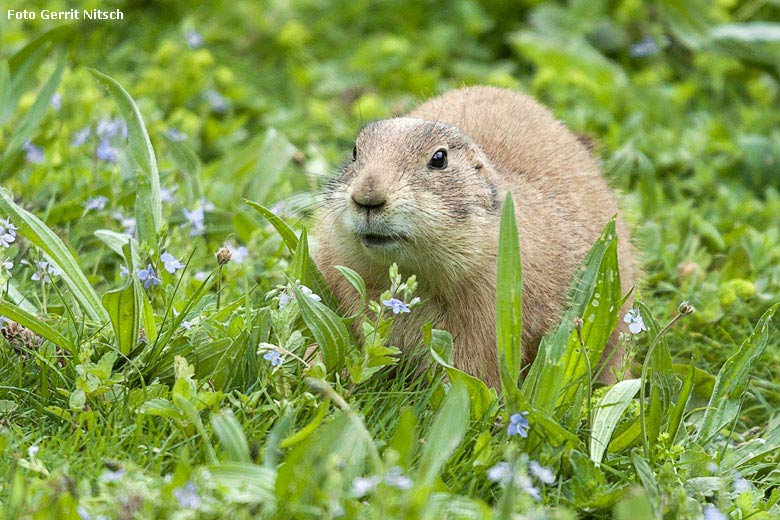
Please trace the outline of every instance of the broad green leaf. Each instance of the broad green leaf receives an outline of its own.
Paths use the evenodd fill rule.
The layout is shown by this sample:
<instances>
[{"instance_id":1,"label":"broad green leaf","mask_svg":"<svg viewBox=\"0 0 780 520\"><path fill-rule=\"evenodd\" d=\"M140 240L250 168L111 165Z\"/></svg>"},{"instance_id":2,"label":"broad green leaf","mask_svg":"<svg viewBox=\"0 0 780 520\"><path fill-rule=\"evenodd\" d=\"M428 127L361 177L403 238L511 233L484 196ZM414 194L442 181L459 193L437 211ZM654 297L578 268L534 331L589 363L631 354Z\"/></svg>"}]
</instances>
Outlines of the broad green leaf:
<instances>
[{"instance_id":1,"label":"broad green leaf","mask_svg":"<svg viewBox=\"0 0 780 520\"><path fill-rule=\"evenodd\" d=\"M573 399L583 386L590 387L591 381L595 376L608 341L617 324L621 306L621 287L617 255L617 241L611 241L608 246L601 261L597 277L588 302L581 317L583 321L581 333L582 345L579 336L575 330L569 338L569 342L564 357L564 366L563 379L567 385L564 392L560 394L557 405L566 407Z\"/></svg>"},{"instance_id":2,"label":"broad green leaf","mask_svg":"<svg viewBox=\"0 0 780 520\"><path fill-rule=\"evenodd\" d=\"M280 174L292 159L297 150L295 146L290 143L285 136L273 128L269 128L266 133L257 157L257 161L252 174L249 178L245 191L245 195L253 200L260 201L266 201L268 194L278 181Z\"/></svg>"},{"instance_id":3,"label":"broad green leaf","mask_svg":"<svg viewBox=\"0 0 780 520\"><path fill-rule=\"evenodd\" d=\"M448 331L433 329L423 333L432 358L444 368L451 382L458 382L468 390L472 418L481 419L496 398L495 391L491 391L483 381L459 370L447 362L441 352L452 348L452 336Z\"/></svg>"},{"instance_id":4,"label":"broad green leaf","mask_svg":"<svg viewBox=\"0 0 780 520\"><path fill-rule=\"evenodd\" d=\"M460 382L453 381L452 385L433 422L430 429L425 437L426 441L420 456L418 476L415 483L419 486L431 486L445 463L461 443L465 434L469 415L469 395L466 386Z\"/></svg>"},{"instance_id":5,"label":"broad green leaf","mask_svg":"<svg viewBox=\"0 0 780 520\"><path fill-rule=\"evenodd\" d=\"M763 315L748 338L742 344L736 353L729 358L720 370L706 411L695 438L701 443L706 443L720 431L733 422L739 410L746 391L753 365L763 352L768 344L771 320L780 305L779 302L770 307Z\"/></svg>"},{"instance_id":6,"label":"broad green leaf","mask_svg":"<svg viewBox=\"0 0 780 520\"><path fill-rule=\"evenodd\" d=\"M246 199L242 199L243 203L251 207L272 224L283 240L291 253L294 253L297 247L298 239L293 229L286 224L283 220L276 215L269 209L253 201Z\"/></svg>"},{"instance_id":7,"label":"broad green leaf","mask_svg":"<svg viewBox=\"0 0 780 520\"><path fill-rule=\"evenodd\" d=\"M366 296L366 288L365 283L361 276L355 271L345 266L334 266L350 283L356 290L361 297L361 301L365 302Z\"/></svg>"},{"instance_id":8,"label":"broad green leaf","mask_svg":"<svg viewBox=\"0 0 780 520\"><path fill-rule=\"evenodd\" d=\"M70 354L77 354L76 346L61 334L40 319L34 315L13 304L0 300L0 315L18 323L60 347Z\"/></svg>"},{"instance_id":9,"label":"broad green leaf","mask_svg":"<svg viewBox=\"0 0 780 520\"><path fill-rule=\"evenodd\" d=\"M9 216L11 221L19 227L19 234L41 249L53 263L59 267L62 272L61 277L89 317L101 324L109 322L108 314L102 305L100 299L81 270L78 262L57 235L53 232L38 218L15 203L12 198L4 189L0 188L0 213Z\"/></svg>"},{"instance_id":10,"label":"broad green leaf","mask_svg":"<svg viewBox=\"0 0 780 520\"><path fill-rule=\"evenodd\" d=\"M245 435L241 426L233 414L230 410L223 410L222 412L212 415L211 422L213 429L226 453L228 460L240 463L252 463L249 448Z\"/></svg>"},{"instance_id":11,"label":"broad green leaf","mask_svg":"<svg viewBox=\"0 0 780 520\"><path fill-rule=\"evenodd\" d=\"M153 213L149 210L152 204L150 186L142 175L138 179L136 189L135 212L137 236L143 251L150 249L156 254L157 250L157 245L156 230Z\"/></svg>"},{"instance_id":12,"label":"broad green leaf","mask_svg":"<svg viewBox=\"0 0 780 520\"><path fill-rule=\"evenodd\" d=\"M590 457L593 462L600 464L618 422L638 391L641 383L641 379L632 379L619 382L610 389L596 404L593 416L590 441Z\"/></svg>"},{"instance_id":13,"label":"broad green leaf","mask_svg":"<svg viewBox=\"0 0 780 520\"><path fill-rule=\"evenodd\" d=\"M114 79L94 69L90 69L91 73L102 83L106 86L116 102L127 125L128 138L133 156L141 170L142 176L148 186L148 207L140 208L149 214L148 218L152 225L152 229L156 235L163 227L160 193L160 183L155 154L140 112L134 101L124 88ZM152 240L148 243L156 248L156 240Z\"/></svg>"},{"instance_id":14,"label":"broad green leaf","mask_svg":"<svg viewBox=\"0 0 780 520\"><path fill-rule=\"evenodd\" d=\"M292 283L292 287L304 321L317 342L323 357L324 364L329 372L341 366L351 343L351 337L345 325L339 316L322 303L313 300L303 293L297 285Z\"/></svg>"},{"instance_id":15,"label":"broad green leaf","mask_svg":"<svg viewBox=\"0 0 780 520\"><path fill-rule=\"evenodd\" d=\"M522 271L517 228L513 201L511 192L507 192L503 207L500 225L499 247L497 262L496 297L496 332L499 367L502 388L510 401L517 401L514 397L517 391L522 361L522 348L521 344L522 328Z\"/></svg>"},{"instance_id":16,"label":"broad green leaf","mask_svg":"<svg viewBox=\"0 0 780 520\"><path fill-rule=\"evenodd\" d=\"M123 257L125 245L132 242L133 243L132 256L134 264L138 266L141 262L138 253L138 243L131 235L106 229L99 229L94 232L93 235L104 243L114 252L118 255Z\"/></svg>"},{"instance_id":17,"label":"broad green leaf","mask_svg":"<svg viewBox=\"0 0 780 520\"><path fill-rule=\"evenodd\" d=\"M536 358L522 387L523 394L527 396L534 409L547 413L552 413L564 384L568 383L564 377L564 363L567 350L573 345L578 345L572 340L576 332L574 328L574 318L586 316L585 311L595 295L595 289L600 276L605 276L610 261L604 262L608 251L617 238L614 216L606 225L601 235L589 251L576 273L567 293L570 304L556 329L543 338ZM558 408L563 412L568 411L563 408Z\"/></svg>"},{"instance_id":18,"label":"broad green leaf","mask_svg":"<svg viewBox=\"0 0 780 520\"><path fill-rule=\"evenodd\" d=\"M2 159L0 163L0 178L6 177L11 173L10 169L20 154L24 145L32 136L48 108L49 103L59 84L65 65L65 60L61 57L56 69L41 90L33 104L14 130L9 141L2 149Z\"/></svg>"},{"instance_id":19,"label":"broad green leaf","mask_svg":"<svg viewBox=\"0 0 780 520\"><path fill-rule=\"evenodd\" d=\"M144 297L137 276L127 276L128 280L124 287L106 293L103 297L102 302L109 314L114 332L119 352L126 356L135 348L139 340L140 330L143 320L142 315L144 306L143 301ZM124 256L130 272L134 273L136 268L131 250L132 246L129 242L124 248Z\"/></svg>"}]
</instances>

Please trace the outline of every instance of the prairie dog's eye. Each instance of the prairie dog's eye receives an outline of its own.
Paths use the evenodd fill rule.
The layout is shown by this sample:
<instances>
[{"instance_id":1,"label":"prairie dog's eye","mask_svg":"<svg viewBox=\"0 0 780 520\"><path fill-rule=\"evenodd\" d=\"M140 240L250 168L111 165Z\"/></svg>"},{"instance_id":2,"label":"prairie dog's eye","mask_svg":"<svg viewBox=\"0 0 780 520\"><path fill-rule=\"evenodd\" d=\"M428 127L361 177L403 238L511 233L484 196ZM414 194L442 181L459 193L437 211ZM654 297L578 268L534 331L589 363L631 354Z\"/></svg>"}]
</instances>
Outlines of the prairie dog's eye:
<instances>
[{"instance_id":1,"label":"prairie dog's eye","mask_svg":"<svg viewBox=\"0 0 780 520\"><path fill-rule=\"evenodd\" d=\"M444 149L439 149L432 155L430 160L427 166L432 169L443 169L447 167L447 151Z\"/></svg>"},{"instance_id":2,"label":"prairie dog's eye","mask_svg":"<svg viewBox=\"0 0 780 520\"><path fill-rule=\"evenodd\" d=\"M356 145L354 148L353 146L352 156L353 162L356 161L357 155L357 150Z\"/></svg>"}]
</instances>

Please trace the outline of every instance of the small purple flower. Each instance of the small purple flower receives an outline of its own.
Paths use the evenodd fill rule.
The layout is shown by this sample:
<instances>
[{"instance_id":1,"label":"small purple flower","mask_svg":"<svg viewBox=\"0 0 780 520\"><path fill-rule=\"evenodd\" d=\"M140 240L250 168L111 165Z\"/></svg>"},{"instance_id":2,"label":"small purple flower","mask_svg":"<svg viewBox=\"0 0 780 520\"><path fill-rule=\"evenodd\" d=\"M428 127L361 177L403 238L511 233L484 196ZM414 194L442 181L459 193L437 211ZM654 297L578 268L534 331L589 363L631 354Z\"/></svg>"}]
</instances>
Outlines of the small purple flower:
<instances>
[{"instance_id":1,"label":"small purple flower","mask_svg":"<svg viewBox=\"0 0 780 520\"><path fill-rule=\"evenodd\" d=\"M352 495L356 498L361 498L374 491L381 480L377 475L367 477L358 477L352 480Z\"/></svg>"},{"instance_id":2,"label":"small purple flower","mask_svg":"<svg viewBox=\"0 0 780 520\"><path fill-rule=\"evenodd\" d=\"M631 333L635 335L648 330L638 309L630 309L625 315L623 321L628 324L629 329Z\"/></svg>"},{"instance_id":3,"label":"small purple flower","mask_svg":"<svg viewBox=\"0 0 780 520\"><path fill-rule=\"evenodd\" d=\"M127 277L129 274L129 269L126 265L122 265L121 267L120 265L120 277Z\"/></svg>"},{"instance_id":4,"label":"small purple flower","mask_svg":"<svg viewBox=\"0 0 780 520\"><path fill-rule=\"evenodd\" d=\"M154 270L153 266L150 264L148 264L147 268L142 270L138 272L138 278L144 282L144 288L147 289L153 286L161 285L161 281Z\"/></svg>"},{"instance_id":5,"label":"small purple flower","mask_svg":"<svg viewBox=\"0 0 780 520\"><path fill-rule=\"evenodd\" d=\"M396 298L392 298L387 300L383 300L382 303L385 306L392 309L393 314L405 313L409 313L410 311L409 307L400 300Z\"/></svg>"},{"instance_id":6,"label":"small purple flower","mask_svg":"<svg viewBox=\"0 0 780 520\"><path fill-rule=\"evenodd\" d=\"M630 57L641 58L657 54L660 50L658 43L652 37L648 36L638 42L630 45L629 50Z\"/></svg>"},{"instance_id":7,"label":"small purple flower","mask_svg":"<svg viewBox=\"0 0 780 520\"><path fill-rule=\"evenodd\" d=\"M181 323L181 327L188 331L192 329L193 323L189 321L185 320L184 319Z\"/></svg>"},{"instance_id":8,"label":"small purple flower","mask_svg":"<svg viewBox=\"0 0 780 520\"><path fill-rule=\"evenodd\" d=\"M37 146L30 141L28 141L23 145L23 149L25 152L25 156L26 160L30 163L39 164L44 162L44 156L43 149Z\"/></svg>"},{"instance_id":9,"label":"small purple flower","mask_svg":"<svg viewBox=\"0 0 780 520\"><path fill-rule=\"evenodd\" d=\"M172 188L161 188L160 193L160 198L161 202L166 203L171 203L175 201L175 200L173 195L179 186L176 186Z\"/></svg>"},{"instance_id":10,"label":"small purple flower","mask_svg":"<svg viewBox=\"0 0 780 520\"><path fill-rule=\"evenodd\" d=\"M530 428L530 424L526 416L530 414L527 410L522 412L513 414L510 417L510 422L507 428L507 435L512 436L519 435L520 437L527 438L528 436L528 431Z\"/></svg>"},{"instance_id":11,"label":"small purple flower","mask_svg":"<svg viewBox=\"0 0 780 520\"><path fill-rule=\"evenodd\" d=\"M108 201L107 197L100 195L89 198L82 204L86 211L96 210L98 211L104 209Z\"/></svg>"},{"instance_id":12,"label":"small purple flower","mask_svg":"<svg viewBox=\"0 0 780 520\"><path fill-rule=\"evenodd\" d=\"M31 277L32 280L37 281L41 281L44 283L50 283L51 281L50 275L53 276L58 276L62 274L61 270L56 266L46 261L38 261L36 264L37 270Z\"/></svg>"},{"instance_id":13,"label":"small purple flower","mask_svg":"<svg viewBox=\"0 0 780 520\"><path fill-rule=\"evenodd\" d=\"M190 231L190 236L199 236L204 234L205 230L205 222L204 224L205 216L204 211L202 207L199 207L192 210L182 209L185 219L189 222L192 227Z\"/></svg>"},{"instance_id":14,"label":"small purple flower","mask_svg":"<svg viewBox=\"0 0 780 520\"><path fill-rule=\"evenodd\" d=\"M713 505L707 505L703 511L704 516L704 520L727 520L727 517Z\"/></svg>"},{"instance_id":15,"label":"small purple flower","mask_svg":"<svg viewBox=\"0 0 780 520\"><path fill-rule=\"evenodd\" d=\"M37 455L39 451L39 446L35 445L31 445L30 447L29 445L27 452L30 459L36 458Z\"/></svg>"},{"instance_id":16,"label":"small purple flower","mask_svg":"<svg viewBox=\"0 0 780 520\"><path fill-rule=\"evenodd\" d=\"M534 486L530 478L524 475L518 477L516 481L520 488L534 499L534 500L539 501L542 499L541 494L538 488Z\"/></svg>"},{"instance_id":17,"label":"small purple flower","mask_svg":"<svg viewBox=\"0 0 780 520\"><path fill-rule=\"evenodd\" d=\"M270 362L273 367L278 366L282 364L283 360L282 356L280 354L277 350L271 350L263 355L263 358Z\"/></svg>"},{"instance_id":18,"label":"small purple flower","mask_svg":"<svg viewBox=\"0 0 780 520\"><path fill-rule=\"evenodd\" d=\"M407 490L412 488L414 482L407 476L403 475L403 470L398 466L394 466L389 470L385 476L384 481L386 485L402 490Z\"/></svg>"},{"instance_id":19,"label":"small purple flower","mask_svg":"<svg viewBox=\"0 0 780 520\"><path fill-rule=\"evenodd\" d=\"M508 462L502 461L488 469L486 473L487 477L490 481L504 485L510 484L513 476L513 471L511 466Z\"/></svg>"},{"instance_id":20,"label":"small purple flower","mask_svg":"<svg viewBox=\"0 0 780 520\"><path fill-rule=\"evenodd\" d=\"M540 465L537 461L532 460L529 464L529 469L530 473L540 481L546 484L550 485L554 484L555 480L555 476L552 471L548 468Z\"/></svg>"},{"instance_id":21,"label":"small purple flower","mask_svg":"<svg viewBox=\"0 0 780 520\"><path fill-rule=\"evenodd\" d=\"M99 121L96 132L99 137L104 140L119 135L126 139L127 135L127 126L122 118L117 117L109 120L105 119Z\"/></svg>"},{"instance_id":22,"label":"small purple flower","mask_svg":"<svg viewBox=\"0 0 780 520\"><path fill-rule=\"evenodd\" d=\"M115 163L117 159L118 155L117 151L112 147L110 142L106 139L102 139L99 143L95 153L97 158L104 161L111 163Z\"/></svg>"},{"instance_id":23,"label":"small purple flower","mask_svg":"<svg viewBox=\"0 0 780 520\"><path fill-rule=\"evenodd\" d=\"M101 475L100 480L104 482L115 482L121 480L126 473L124 469L119 469L114 471L108 470Z\"/></svg>"},{"instance_id":24,"label":"small purple flower","mask_svg":"<svg viewBox=\"0 0 780 520\"><path fill-rule=\"evenodd\" d=\"M83 145L89 138L91 134L91 129L88 125L74 134L71 143L71 147L77 147Z\"/></svg>"},{"instance_id":25,"label":"small purple flower","mask_svg":"<svg viewBox=\"0 0 780 520\"><path fill-rule=\"evenodd\" d=\"M186 43L189 48L194 49L198 48L202 46L204 42L204 38L196 30L190 30L185 33L185 39Z\"/></svg>"},{"instance_id":26,"label":"small purple flower","mask_svg":"<svg viewBox=\"0 0 780 520\"><path fill-rule=\"evenodd\" d=\"M51 98L50 100L50 104L54 110L60 110L62 103L62 97L60 93L59 92L55 92Z\"/></svg>"},{"instance_id":27,"label":"small purple flower","mask_svg":"<svg viewBox=\"0 0 780 520\"><path fill-rule=\"evenodd\" d=\"M174 489L172 493L179 503L180 507L188 509L198 509L201 505L202 501L199 495L197 485L190 481L187 481L186 485Z\"/></svg>"},{"instance_id":28,"label":"small purple flower","mask_svg":"<svg viewBox=\"0 0 780 520\"><path fill-rule=\"evenodd\" d=\"M0 257L0 269L4 270L8 272L13 268L13 262L8 259L4 257Z\"/></svg>"},{"instance_id":29,"label":"small purple flower","mask_svg":"<svg viewBox=\"0 0 780 520\"><path fill-rule=\"evenodd\" d=\"M0 245L4 248L8 248L16 239L16 232L18 229L15 225L10 222L10 217L5 219L0 219Z\"/></svg>"},{"instance_id":30,"label":"small purple flower","mask_svg":"<svg viewBox=\"0 0 780 520\"><path fill-rule=\"evenodd\" d=\"M211 107L214 112L221 113L225 113L228 108L228 101L219 93L213 90L207 90L205 93L206 100Z\"/></svg>"},{"instance_id":31,"label":"small purple flower","mask_svg":"<svg viewBox=\"0 0 780 520\"><path fill-rule=\"evenodd\" d=\"M160 258L164 265L165 270L169 272L170 274L174 274L176 271L185 267L185 264L184 264L169 253L165 251Z\"/></svg>"},{"instance_id":32,"label":"small purple flower","mask_svg":"<svg viewBox=\"0 0 780 520\"><path fill-rule=\"evenodd\" d=\"M205 196L201 196L203 197L200 197L199 201L201 208L205 211L213 211L215 208L214 204L208 200Z\"/></svg>"},{"instance_id":33,"label":"small purple flower","mask_svg":"<svg viewBox=\"0 0 780 520\"><path fill-rule=\"evenodd\" d=\"M112 215L115 219L119 221L124 233L130 235L134 235L136 230L136 219L132 217L124 217L120 211L115 211Z\"/></svg>"},{"instance_id":34,"label":"small purple flower","mask_svg":"<svg viewBox=\"0 0 780 520\"><path fill-rule=\"evenodd\" d=\"M234 247L230 244L226 244L225 247L227 247L231 254L232 261L239 264L243 263L248 255L248 249L244 246Z\"/></svg>"},{"instance_id":35,"label":"small purple flower","mask_svg":"<svg viewBox=\"0 0 780 520\"><path fill-rule=\"evenodd\" d=\"M183 141L187 139L187 135L179 130L174 128L168 128L164 134L172 141L179 142Z\"/></svg>"}]
</instances>

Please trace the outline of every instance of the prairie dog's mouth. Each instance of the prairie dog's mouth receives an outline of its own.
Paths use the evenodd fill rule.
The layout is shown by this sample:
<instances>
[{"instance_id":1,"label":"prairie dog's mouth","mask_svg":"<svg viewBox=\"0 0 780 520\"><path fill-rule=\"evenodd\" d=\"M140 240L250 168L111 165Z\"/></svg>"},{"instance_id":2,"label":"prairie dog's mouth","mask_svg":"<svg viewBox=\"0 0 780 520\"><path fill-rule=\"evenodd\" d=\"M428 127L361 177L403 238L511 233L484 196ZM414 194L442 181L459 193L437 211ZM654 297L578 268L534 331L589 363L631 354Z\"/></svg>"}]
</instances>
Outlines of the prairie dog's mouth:
<instances>
[{"instance_id":1,"label":"prairie dog's mouth","mask_svg":"<svg viewBox=\"0 0 780 520\"><path fill-rule=\"evenodd\" d=\"M359 237L361 241L366 247L375 248L391 247L398 244L404 240L403 236L374 233L360 233Z\"/></svg>"}]
</instances>

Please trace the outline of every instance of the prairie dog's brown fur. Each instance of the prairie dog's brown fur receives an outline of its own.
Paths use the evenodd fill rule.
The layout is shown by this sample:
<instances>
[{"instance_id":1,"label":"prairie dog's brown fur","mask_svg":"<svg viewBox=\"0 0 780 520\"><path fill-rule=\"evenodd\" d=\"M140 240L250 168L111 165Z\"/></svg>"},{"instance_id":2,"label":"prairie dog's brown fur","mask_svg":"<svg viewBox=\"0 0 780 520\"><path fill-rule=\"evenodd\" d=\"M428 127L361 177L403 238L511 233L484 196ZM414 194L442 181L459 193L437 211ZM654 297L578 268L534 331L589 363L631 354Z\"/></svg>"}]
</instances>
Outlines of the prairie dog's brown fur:
<instances>
[{"instance_id":1,"label":"prairie dog's brown fur","mask_svg":"<svg viewBox=\"0 0 780 520\"><path fill-rule=\"evenodd\" d=\"M346 310L358 303L357 294L333 265L347 265L365 279L370 296L374 298L388 285L387 269L395 261L404 275L417 274L422 305L396 319L391 341L402 349L413 349L419 342L421 325L429 320L454 334L454 365L496 387L500 386L495 341L495 286L499 220L505 193L511 190L515 202L523 271L523 347L527 362L534 358L540 338L558 321L565 303L565 292L576 269L610 218L619 211L617 202L586 147L545 108L526 95L493 87L473 87L450 91L419 106L406 116L368 124L356 139L356 160L348 163L326 188L324 207L317 216L315 232L315 259ZM628 232L620 218L617 224L621 281L625 291L634 284L637 273ZM433 154L444 149L448 162L444 169L434 169Z\"/></svg>"}]
</instances>

